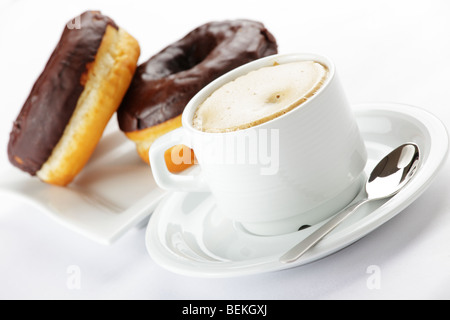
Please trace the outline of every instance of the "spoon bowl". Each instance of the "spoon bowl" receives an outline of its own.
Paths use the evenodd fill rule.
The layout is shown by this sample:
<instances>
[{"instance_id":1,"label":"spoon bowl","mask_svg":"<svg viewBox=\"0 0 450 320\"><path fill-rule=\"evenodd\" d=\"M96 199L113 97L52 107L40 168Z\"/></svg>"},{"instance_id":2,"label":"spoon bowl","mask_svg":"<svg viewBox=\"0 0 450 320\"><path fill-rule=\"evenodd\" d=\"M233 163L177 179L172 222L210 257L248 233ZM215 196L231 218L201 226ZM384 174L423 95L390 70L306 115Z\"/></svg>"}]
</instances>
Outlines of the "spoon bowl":
<instances>
[{"instance_id":1,"label":"spoon bowl","mask_svg":"<svg viewBox=\"0 0 450 320\"><path fill-rule=\"evenodd\" d=\"M416 144L408 143L400 146L383 158L373 169L366 183L366 189L367 197L371 199L381 199L393 196L403 188L406 183L413 177L419 161L419 149Z\"/></svg>"},{"instance_id":2,"label":"spoon bowl","mask_svg":"<svg viewBox=\"0 0 450 320\"><path fill-rule=\"evenodd\" d=\"M370 201L379 200L391 197L398 193L412 178L416 172L419 165L420 157L419 147L413 143L406 143L396 148L382 159L379 162L372 171L366 182L365 189L365 194L362 199L344 209L322 226L301 242L292 248L278 260L283 263L289 263L295 261L333 230L348 217L352 215L360 206Z\"/></svg>"}]
</instances>

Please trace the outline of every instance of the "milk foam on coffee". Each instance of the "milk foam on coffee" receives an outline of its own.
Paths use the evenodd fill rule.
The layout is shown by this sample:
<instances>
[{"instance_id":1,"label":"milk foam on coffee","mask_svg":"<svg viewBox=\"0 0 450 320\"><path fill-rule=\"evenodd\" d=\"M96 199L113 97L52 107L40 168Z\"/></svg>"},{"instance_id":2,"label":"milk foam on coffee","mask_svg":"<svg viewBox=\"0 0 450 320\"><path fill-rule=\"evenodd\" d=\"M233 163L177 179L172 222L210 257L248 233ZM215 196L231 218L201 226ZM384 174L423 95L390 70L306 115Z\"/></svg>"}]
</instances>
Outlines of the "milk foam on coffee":
<instances>
[{"instance_id":1,"label":"milk foam on coffee","mask_svg":"<svg viewBox=\"0 0 450 320\"><path fill-rule=\"evenodd\" d=\"M227 83L213 93L198 107L193 119L193 125L196 129L207 132L228 132L251 127L273 119L295 108L312 96L319 89L326 79L328 71L326 67L316 61L302 61L275 65L258 69Z\"/></svg>"}]
</instances>

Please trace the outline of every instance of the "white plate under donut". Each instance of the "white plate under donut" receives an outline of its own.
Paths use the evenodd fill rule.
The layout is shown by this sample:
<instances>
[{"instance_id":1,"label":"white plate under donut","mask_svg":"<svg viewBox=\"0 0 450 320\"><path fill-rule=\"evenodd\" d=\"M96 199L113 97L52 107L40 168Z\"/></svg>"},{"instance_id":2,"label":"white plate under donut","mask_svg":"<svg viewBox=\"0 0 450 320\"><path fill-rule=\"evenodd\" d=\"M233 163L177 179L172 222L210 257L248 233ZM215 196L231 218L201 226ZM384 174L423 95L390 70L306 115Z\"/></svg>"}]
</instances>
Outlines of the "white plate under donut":
<instances>
[{"instance_id":1,"label":"white plate under donut","mask_svg":"<svg viewBox=\"0 0 450 320\"><path fill-rule=\"evenodd\" d=\"M101 140L89 163L68 187L59 187L48 185L12 167L5 172L1 172L0 187L0 193L16 196L21 200L28 202L39 208L49 216L68 228L86 237L102 244L111 244L131 228L147 221L149 216L165 192L156 186L149 166L143 163L137 154L134 143L128 140L116 127L113 132L105 135Z\"/></svg>"}]
</instances>

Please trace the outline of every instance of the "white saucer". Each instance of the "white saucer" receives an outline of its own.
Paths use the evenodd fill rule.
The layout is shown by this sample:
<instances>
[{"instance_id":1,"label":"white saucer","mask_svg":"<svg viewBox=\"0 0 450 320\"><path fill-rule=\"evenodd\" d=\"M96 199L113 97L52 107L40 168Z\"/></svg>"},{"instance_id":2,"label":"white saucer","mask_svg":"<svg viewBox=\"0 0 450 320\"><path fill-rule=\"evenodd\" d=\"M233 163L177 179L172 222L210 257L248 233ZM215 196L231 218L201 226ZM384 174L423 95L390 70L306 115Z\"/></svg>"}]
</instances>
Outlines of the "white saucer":
<instances>
[{"instance_id":1,"label":"white saucer","mask_svg":"<svg viewBox=\"0 0 450 320\"><path fill-rule=\"evenodd\" d=\"M48 185L12 167L8 170L1 173L0 186L0 194L17 197L20 201L25 201L38 208L63 226L99 243L109 245L126 233L129 229L138 226L142 223L147 223L149 217L158 203L166 193L156 185L149 167L141 161L136 152L134 143L130 141L114 126L114 132L104 135L89 162L72 184L65 188Z\"/></svg>"},{"instance_id":2,"label":"white saucer","mask_svg":"<svg viewBox=\"0 0 450 320\"><path fill-rule=\"evenodd\" d=\"M248 233L236 223L221 216L217 211L213 197L208 193L171 193L158 206L151 218L146 232L146 243L149 254L160 265L176 273L199 277L228 277L248 275L285 269L306 264L331 254L355 242L395 216L415 200L430 184L439 169L444 163L448 149L448 136L444 125L434 116L419 108L400 104L372 103L354 106L354 111L368 151L369 160L365 171L369 172L377 162L395 147L406 142L416 142L421 149L422 163L415 177L401 192L391 199L368 204L308 252L300 260L290 264L282 264L278 260L281 255L320 226L319 224L304 230L280 236L258 236Z\"/></svg>"}]
</instances>

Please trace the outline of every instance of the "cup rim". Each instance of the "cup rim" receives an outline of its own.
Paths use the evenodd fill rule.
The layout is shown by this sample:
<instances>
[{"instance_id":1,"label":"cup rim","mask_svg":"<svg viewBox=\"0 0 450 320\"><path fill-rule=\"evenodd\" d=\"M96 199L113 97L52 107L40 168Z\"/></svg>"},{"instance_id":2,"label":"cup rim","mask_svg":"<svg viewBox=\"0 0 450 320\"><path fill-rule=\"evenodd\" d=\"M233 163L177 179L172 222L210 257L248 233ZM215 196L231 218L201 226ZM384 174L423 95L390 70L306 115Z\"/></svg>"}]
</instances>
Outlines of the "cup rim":
<instances>
[{"instance_id":1,"label":"cup rim","mask_svg":"<svg viewBox=\"0 0 450 320\"><path fill-rule=\"evenodd\" d=\"M184 110L182 116L182 127L198 134L216 135L231 134L257 128L279 121L297 111L307 108L316 98L323 91L327 88L329 84L335 76L335 66L333 62L328 56L312 53L290 53L286 54L275 54L252 61L236 68L219 77L207 85L202 89L189 101ZM265 67L274 65L274 63L284 64L292 62L304 61L311 60L324 64L328 69L328 75L324 83L314 95L301 104L301 107L296 107L284 114L262 123L248 128L225 132L205 132L194 128L192 123L194 114L198 106L202 103L215 91L227 83L254 70Z\"/></svg>"}]
</instances>

